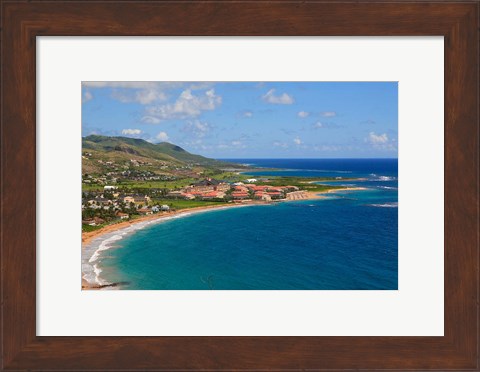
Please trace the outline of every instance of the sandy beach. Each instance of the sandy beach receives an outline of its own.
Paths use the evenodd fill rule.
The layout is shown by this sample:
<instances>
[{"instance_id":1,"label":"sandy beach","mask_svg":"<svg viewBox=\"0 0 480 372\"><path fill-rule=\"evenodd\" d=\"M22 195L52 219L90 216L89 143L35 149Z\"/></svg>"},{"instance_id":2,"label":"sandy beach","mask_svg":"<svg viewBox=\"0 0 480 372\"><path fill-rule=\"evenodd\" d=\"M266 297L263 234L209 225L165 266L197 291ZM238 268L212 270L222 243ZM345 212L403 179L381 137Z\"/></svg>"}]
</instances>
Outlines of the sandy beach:
<instances>
[{"instance_id":1,"label":"sandy beach","mask_svg":"<svg viewBox=\"0 0 480 372\"><path fill-rule=\"evenodd\" d=\"M362 187L345 187L347 188L337 189L332 189L325 192L322 193L332 193L346 191L355 191L368 190L368 188Z\"/></svg>"},{"instance_id":2,"label":"sandy beach","mask_svg":"<svg viewBox=\"0 0 480 372\"><path fill-rule=\"evenodd\" d=\"M82 233L82 250L95 239L107 234L112 233L118 230L124 229L130 226L149 221L159 221L163 219L168 219L183 214L199 213L205 211L215 209L223 209L254 205L270 205L274 203L270 202L248 200L246 201L225 204L196 207L175 211L163 212L137 218L133 220L119 222L94 231ZM307 196L301 200L323 199L326 196L322 195L341 191L349 191L366 190L366 188L358 187L350 187L352 188L336 189L320 192L303 192ZM116 286L116 284L100 285L94 284L89 282L82 277L82 289L88 290L105 289L111 289ZM295 200L280 200L279 202L290 202Z\"/></svg>"},{"instance_id":3,"label":"sandy beach","mask_svg":"<svg viewBox=\"0 0 480 372\"><path fill-rule=\"evenodd\" d=\"M267 205L272 203L268 203L260 201L246 201L237 203L223 204L210 206L189 208L176 211L164 212L137 218L133 220L120 222L110 225L94 231L82 233L82 256L86 248L92 241L105 235L110 234L135 225L139 225L149 221L155 222L159 222L164 219L167 219L184 214L200 213L209 210L219 210L223 209L243 207L251 205ZM98 283L93 283L88 281L83 277L84 273L82 269L82 290L115 289L118 283L107 284L103 285Z\"/></svg>"},{"instance_id":4,"label":"sandy beach","mask_svg":"<svg viewBox=\"0 0 480 372\"><path fill-rule=\"evenodd\" d=\"M241 202L201 207L197 207L168 212L164 212L140 217L133 220L125 221L106 226L100 229L94 231L82 233L82 246L91 242L94 238L132 225L141 222L169 217L183 213L198 212L211 209L236 207L242 205L259 205L272 204L260 201L244 201L246 202ZM320 192L304 192L308 197L302 200L322 199L325 196L321 195L341 191L354 191L365 190L365 188L357 187L348 187L350 188L336 189ZM285 200L280 200L281 202Z\"/></svg>"},{"instance_id":5,"label":"sandy beach","mask_svg":"<svg viewBox=\"0 0 480 372\"><path fill-rule=\"evenodd\" d=\"M94 239L102 235L119 230L137 223L154 220L158 220L186 213L198 213L206 210L230 208L235 207L249 205L263 205L268 203L256 201L251 202L237 203L224 204L205 206L183 209L177 211L163 212L137 218L133 220L125 221L116 223L91 232L82 232L82 246L90 243Z\"/></svg>"}]
</instances>

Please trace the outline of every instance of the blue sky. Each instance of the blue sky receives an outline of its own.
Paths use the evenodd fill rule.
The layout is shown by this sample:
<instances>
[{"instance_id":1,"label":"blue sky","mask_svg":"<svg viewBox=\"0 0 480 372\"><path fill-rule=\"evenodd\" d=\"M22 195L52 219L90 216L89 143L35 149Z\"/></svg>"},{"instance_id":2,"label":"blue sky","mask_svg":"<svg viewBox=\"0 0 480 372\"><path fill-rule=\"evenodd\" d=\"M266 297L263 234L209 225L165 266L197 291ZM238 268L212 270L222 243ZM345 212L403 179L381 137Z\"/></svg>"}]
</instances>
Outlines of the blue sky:
<instances>
[{"instance_id":1,"label":"blue sky","mask_svg":"<svg viewBox=\"0 0 480 372\"><path fill-rule=\"evenodd\" d=\"M141 138L154 143L166 141L180 146L190 152L214 158L396 158L398 153L398 86L395 82L165 82L82 82L82 135L95 134Z\"/></svg>"}]
</instances>

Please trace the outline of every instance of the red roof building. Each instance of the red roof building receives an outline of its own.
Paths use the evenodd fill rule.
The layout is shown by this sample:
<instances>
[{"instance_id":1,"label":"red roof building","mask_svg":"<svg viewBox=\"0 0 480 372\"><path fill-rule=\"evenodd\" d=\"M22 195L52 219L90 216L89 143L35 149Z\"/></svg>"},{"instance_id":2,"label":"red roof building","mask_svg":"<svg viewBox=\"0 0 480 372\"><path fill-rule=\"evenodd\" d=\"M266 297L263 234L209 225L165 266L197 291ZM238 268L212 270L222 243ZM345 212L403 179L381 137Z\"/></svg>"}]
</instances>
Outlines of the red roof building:
<instances>
[{"instance_id":1,"label":"red roof building","mask_svg":"<svg viewBox=\"0 0 480 372\"><path fill-rule=\"evenodd\" d=\"M244 199L249 197L249 194L246 192L233 192L232 195L233 198L236 199Z\"/></svg>"},{"instance_id":2,"label":"red roof building","mask_svg":"<svg viewBox=\"0 0 480 372\"><path fill-rule=\"evenodd\" d=\"M273 192L267 192L268 195L273 196L280 196L283 194L280 192L276 192L277 191Z\"/></svg>"},{"instance_id":3,"label":"red roof building","mask_svg":"<svg viewBox=\"0 0 480 372\"><path fill-rule=\"evenodd\" d=\"M267 191L274 192L283 192L283 188L279 187L271 187L267 189L269 190Z\"/></svg>"},{"instance_id":4,"label":"red roof building","mask_svg":"<svg viewBox=\"0 0 480 372\"><path fill-rule=\"evenodd\" d=\"M253 189L255 191L263 191L269 188L269 186L254 186Z\"/></svg>"},{"instance_id":5,"label":"red roof building","mask_svg":"<svg viewBox=\"0 0 480 372\"><path fill-rule=\"evenodd\" d=\"M234 189L235 191L244 192L248 192L248 188L244 186L238 185L240 186L235 186Z\"/></svg>"}]
</instances>

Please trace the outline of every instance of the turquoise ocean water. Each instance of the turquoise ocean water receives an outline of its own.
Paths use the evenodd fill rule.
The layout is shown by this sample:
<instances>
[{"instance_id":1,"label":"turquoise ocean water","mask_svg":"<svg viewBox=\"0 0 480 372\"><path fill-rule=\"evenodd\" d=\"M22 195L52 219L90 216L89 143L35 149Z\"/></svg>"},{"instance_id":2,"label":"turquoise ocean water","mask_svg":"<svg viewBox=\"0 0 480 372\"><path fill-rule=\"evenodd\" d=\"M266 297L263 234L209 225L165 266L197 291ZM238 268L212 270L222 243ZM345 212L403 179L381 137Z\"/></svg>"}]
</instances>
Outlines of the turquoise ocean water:
<instances>
[{"instance_id":1,"label":"turquoise ocean water","mask_svg":"<svg viewBox=\"0 0 480 372\"><path fill-rule=\"evenodd\" d=\"M398 286L398 167L396 159L235 159L240 163L276 169L276 171L255 171L254 178L263 175L284 175L314 177L342 177L336 184L368 188L362 191L344 191L328 194L326 199L288 202L262 206L246 206L186 215L166 221L147 225L133 232L125 231L121 234L105 236L102 241L94 241L91 251L96 251L95 259L89 259L93 274L99 282L123 282L121 289L222 290L395 290ZM350 177L361 178L356 181L341 180Z\"/></svg>"}]
</instances>

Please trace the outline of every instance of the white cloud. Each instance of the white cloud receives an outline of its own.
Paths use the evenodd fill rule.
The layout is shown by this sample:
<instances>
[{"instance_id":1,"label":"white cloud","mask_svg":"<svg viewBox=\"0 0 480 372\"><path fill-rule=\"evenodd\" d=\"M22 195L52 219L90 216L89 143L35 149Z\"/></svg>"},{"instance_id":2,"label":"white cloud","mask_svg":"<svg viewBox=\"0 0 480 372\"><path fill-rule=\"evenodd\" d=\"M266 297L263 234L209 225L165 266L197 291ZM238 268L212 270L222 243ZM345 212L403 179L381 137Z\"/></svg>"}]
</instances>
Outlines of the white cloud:
<instances>
[{"instance_id":1,"label":"white cloud","mask_svg":"<svg viewBox=\"0 0 480 372\"><path fill-rule=\"evenodd\" d=\"M151 88L157 85L157 82L148 82L142 81L138 82L130 81L84 81L81 85L85 87L100 88L108 87L113 88L131 88L138 89Z\"/></svg>"},{"instance_id":2,"label":"white cloud","mask_svg":"<svg viewBox=\"0 0 480 372\"><path fill-rule=\"evenodd\" d=\"M143 132L139 129L124 129L121 131L122 135L133 135L131 136L138 135L139 135Z\"/></svg>"},{"instance_id":3,"label":"white cloud","mask_svg":"<svg viewBox=\"0 0 480 372\"><path fill-rule=\"evenodd\" d=\"M373 132L370 132L369 135L368 139L371 144L376 145L386 144L389 140L387 135L386 133L380 134L378 134L378 135Z\"/></svg>"},{"instance_id":4,"label":"white cloud","mask_svg":"<svg viewBox=\"0 0 480 372\"><path fill-rule=\"evenodd\" d=\"M297 145L301 145L302 143L301 139L298 137L297 137L293 139L293 142Z\"/></svg>"},{"instance_id":5,"label":"white cloud","mask_svg":"<svg viewBox=\"0 0 480 372\"><path fill-rule=\"evenodd\" d=\"M169 138L166 132L160 132L156 135L156 139L161 141L163 142L168 140Z\"/></svg>"},{"instance_id":6,"label":"white cloud","mask_svg":"<svg viewBox=\"0 0 480 372\"><path fill-rule=\"evenodd\" d=\"M276 141L274 143L273 141L273 146L278 147L284 148L288 148L288 144L284 142Z\"/></svg>"},{"instance_id":7,"label":"white cloud","mask_svg":"<svg viewBox=\"0 0 480 372\"><path fill-rule=\"evenodd\" d=\"M334 111L326 111L321 113L321 116L326 117L333 117L337 116L337 113Z\"/></svg>"},{"instance_id":8,"label":"white cloud","mask_svg":"<svg viewBox=\"0 0 480 372\"><path fill-rule=\"evenodd\" d=\"M138 82L132 81L101 81L97 82L82 82L82 86L93 89L98 88L111 88L113 89L111 97L123 103L130 103L134 102L146 105L156 102L162 102L167 101L168 97L166 92L173 89L180 89L201 90L207 89L213 86L215 84L210 82L198 83L172 82L154 82L142 81Z\"/></svg>"},{"instance_id":9,"label":"white cloud","mask_svg":"<svg viewBox=\"0 0 480 372\"><path fill-rule=\"evenodd\" d=\"M174 89L183 89L187 88L193 90L201 90L208 89L214 86L216 84L213 82L182 82L174 81L172 82L164 81L99 81L82 81L82 87L101 88L115 88L138 89L150 89L154 88L163 90Z\"/></svg>"},{"instance_id":10,"label":"white cloud","mask_svg":"<svg viewBox=\"0 0 480 372\"><path fill-rule=\"evenodd\" d=\"M93 96L91 92L87 91L86 90L82 97L82 103L85 103L93 99Z\"/></svg>"},{"instance_id":11,"label":"white cloud","mask_svg":"<svg viewBox=\"0 0 480 372\"><path fill-rule=\"evenodd\" d=\"M316 151L328 151L326 152L338 151L342 150L342 148L341 146L333 145L322 145L320 146L315 146L314 149Z\"/></svg>"},{"instance_id":12,"label":"white cloud","mask_svg":"<svg viewBox=\"0 0 480 372\"><path fill-rule=\"evenodd\" d=\"M369 142L374 148L382 150L393 151L397 151L397 144L395 139L389 139L388 135L385 133L381 134L377 134L373 132L370 132L368 137L365 142Z\"/></svg>"},{"instance_id":13,"label":"white cloud","mask_svg":"<svg viewBox=\"0 0 480 372\"><path fill-rule=\"evenodd\" d=\"M182 132L184 132L195 135L196 137L201 138L203 137L209 132L213 129L211 125L205 122L201 122L200 120L196 120L192 121L187 121L182 129Z\"/></svg>"},{"instance_id":14,"label":"white cloud","mask_svg":"<svg viewBox=\"0 0 480 372\"><path fill-rule=\"evenodd\" d=\"M152 124L157 124L161 122L161 120L157 118L150 116L145 116L141 118L141 121L145 123Z\"/></svg>"},{"instance_id":15,"label":"white cloud","mask_svg":"<svg viewBox=\"0 0 480 372\"><path fill-rule=\"evenodd\" d=\"M135 101L144 105L156 101L164 101L168 98L164 92L158 91L154 89L150 89L148 90L141 90L136 92L135 95Z\"/></svg>"},{"instance_id":16,"label":"white cloud","mask_svg":"<svg viewBox=\"0 0 480 372\"><path fill-rule=\"evenodd\" d=\"M233 141L231 142L233 146L241 146L242 144L242 142L240 141Z\"/></svg>"},{"instance_id":17,"label":"white cloud","mask_svg":"<svg viewBox=\"0 0 480 372\"><path fill-rule=\"evenodd\" d=\"M341 126L331 122L326 122L328 123L318 121L317 122L313 124L313 128L316 129L337 129L341 127Z\"/></svg>"},{"instance_id":18,"label":"white cloud","mask_svg":"<svg viewBox=\"0 0 480 372\"><path fill-rule=\"evenodd\" d=\"M266 94L262 96L262 98L265 102L273 104L292 104L294 101L293 96L289 95L286 93L284 93L280 95L275 95L275 89L270 89Z\"/></svg>"},{"instance_id":19,"label":"white cloud","mask_svg":"<svg viewBox=\"0 0 480 372\"><path fill-rule=\"evenodd\" d=\"M180 95L176 101L172 103L148 107L146 111L147 113L146 117L156 118L159 121L173 119L184 119L197 117L204 111L211 111L218 107L222 102L222 97L216 95L214 89L211 89L195 96L190 89L185 89Z\"/></svg>"},{"instance_id":20,"label":"white cloud","mask_svg":"<svg viewBox=\"0 0 480 372\"><path fill-rule=\"evenodd\" d=\"M143 105L149 104L153 102L159 101L164 101L167 99L167 95L163 92L153 88L149 89L136 90L132 91L123 89L124 90L114 90L111 97L123 103L129 103L134 102L139 103Z\"/></svg>"},{"instance_id":21,"label":"white cloud","mask_svg":"<svg viewBox=\"0 0 480 372\"><path fill-rule=\"evenodd\" d=\"M243 113L243 117L245 117L249 118L253 117L253 112L249 111L244 111Z\"/></svg>"},{"instance_id":22,"label":"white cloud","mask_svg":"<svg viewBox=\"0 0 480 372\"><path fill-rule=\"evenodd\" d=\"M310 114L310 113L305 111L301 111L297 113L298 117L303 118L305 118L309 116Z\"/></svg>"}]
</instances>

